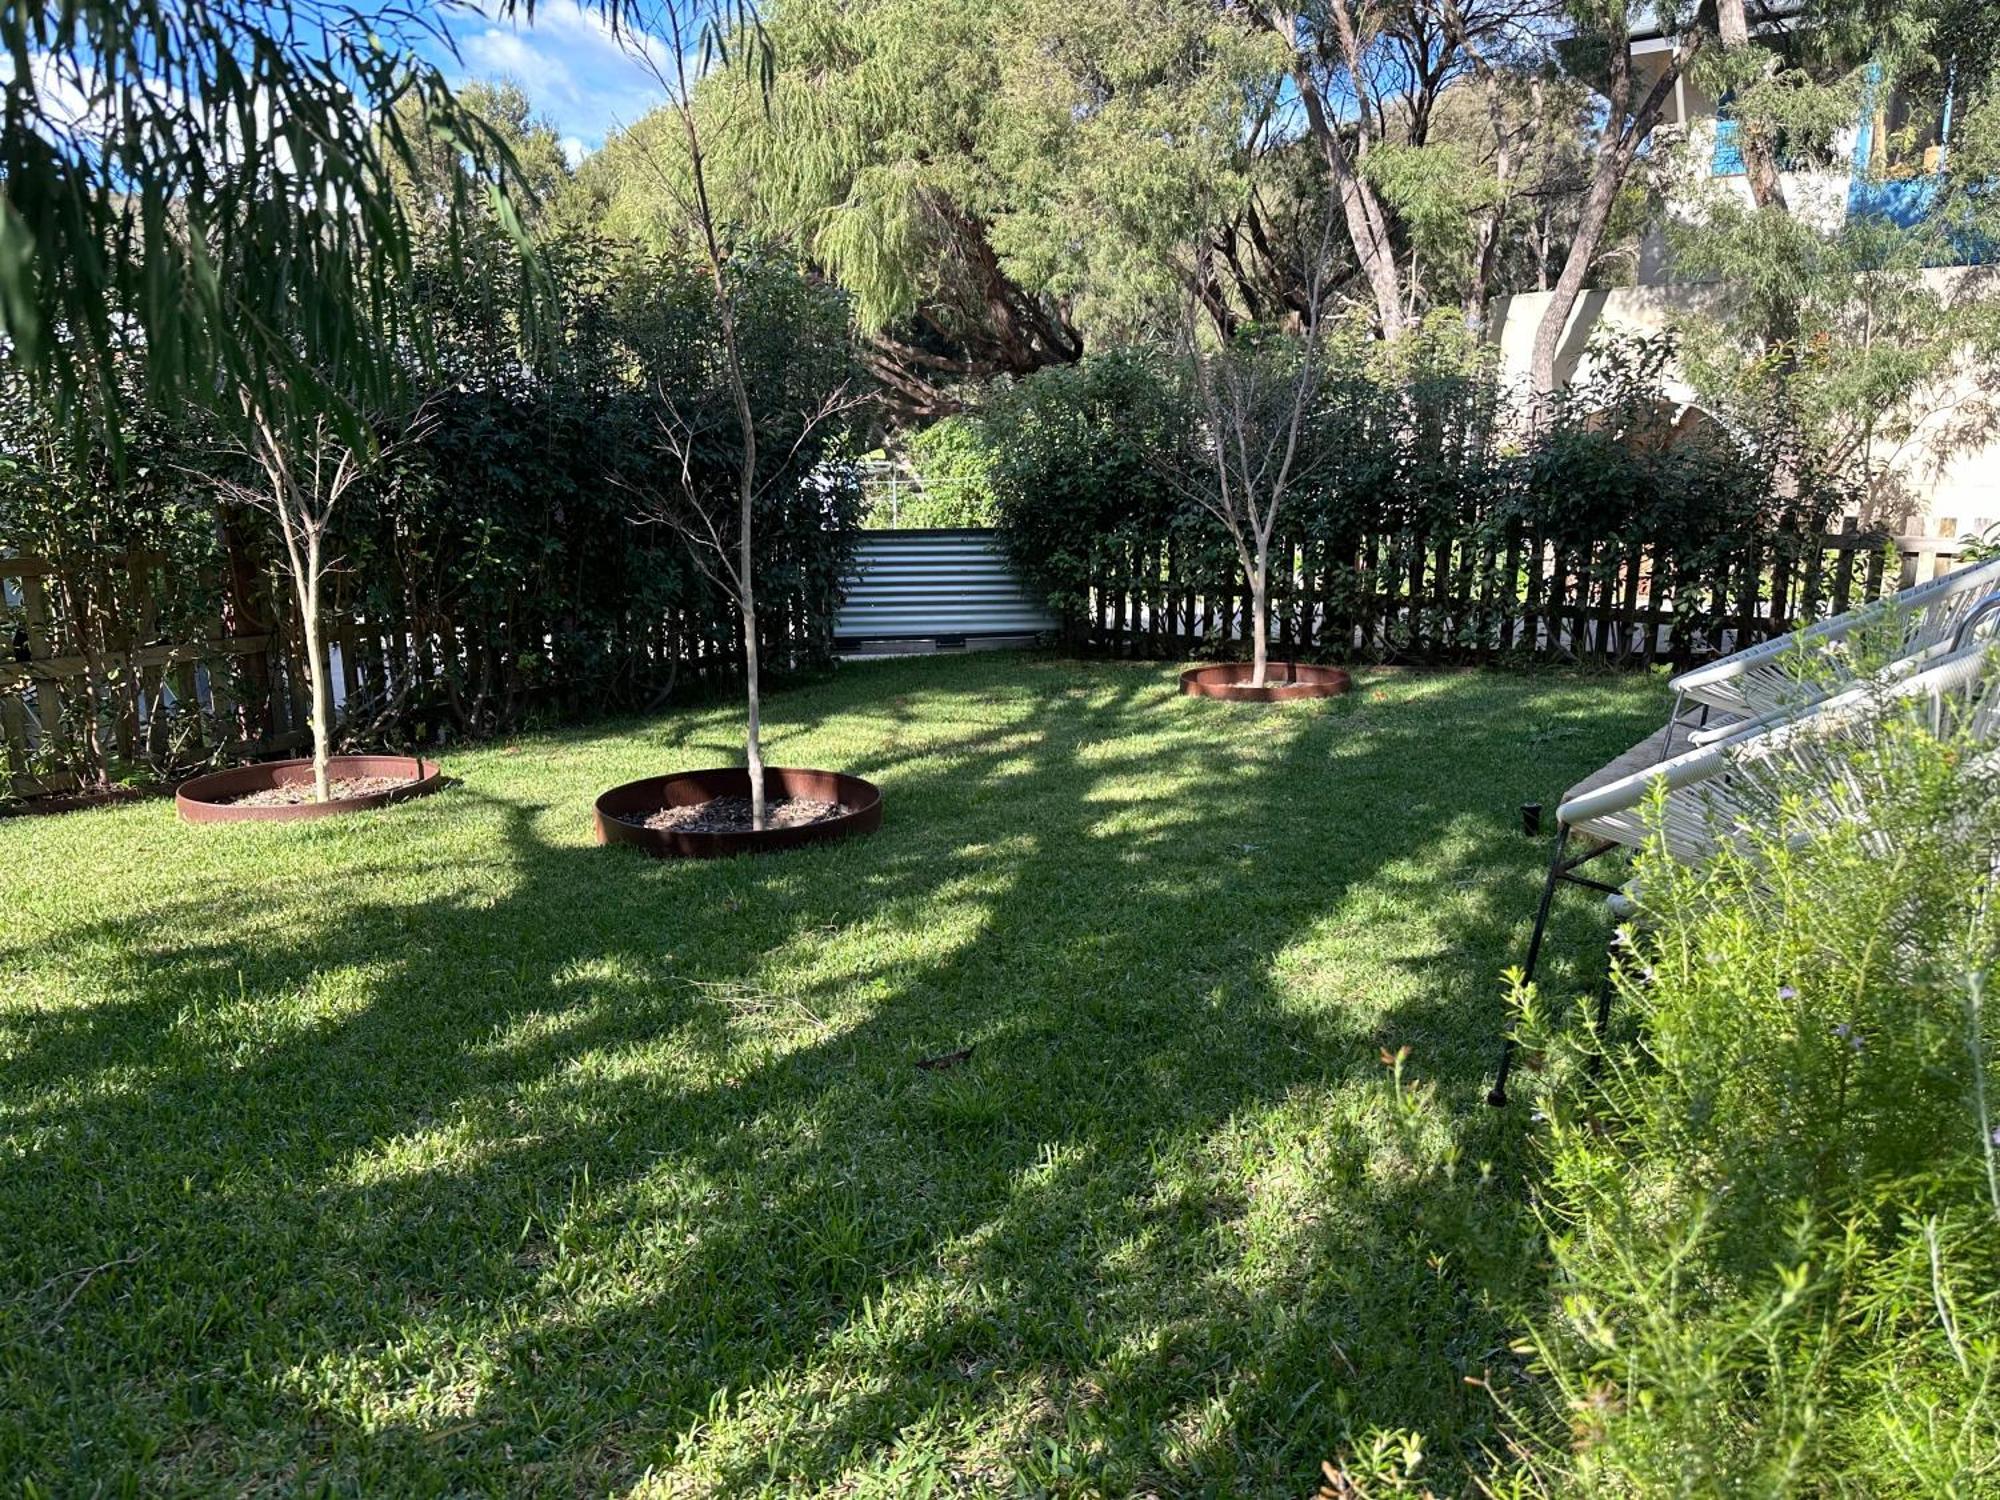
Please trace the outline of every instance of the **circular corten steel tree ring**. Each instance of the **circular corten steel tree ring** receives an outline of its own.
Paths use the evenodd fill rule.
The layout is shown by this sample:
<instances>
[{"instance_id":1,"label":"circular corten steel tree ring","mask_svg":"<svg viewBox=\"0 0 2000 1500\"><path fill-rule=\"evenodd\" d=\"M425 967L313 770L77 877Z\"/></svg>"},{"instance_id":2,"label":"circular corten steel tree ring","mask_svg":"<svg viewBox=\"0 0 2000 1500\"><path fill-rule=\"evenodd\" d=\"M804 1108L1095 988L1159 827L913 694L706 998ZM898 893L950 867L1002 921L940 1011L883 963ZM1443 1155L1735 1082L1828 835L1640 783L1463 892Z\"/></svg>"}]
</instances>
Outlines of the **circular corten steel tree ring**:
<instances>
[{"instance_id":1,"label":"circular corten steel tree ring","mask_svg":"<svg viewBox=\"0 0 2000 1500\"><path fill-rule=\"evenodd\" d=\"M1349 673L1341 668L1298 662L1268 660L1264 687L1247 686L1252 669L1249 663L1226 663L1190 668L1180 675L1182 694L1242 702L1263 703L1329 697L1347 693L1353 685Z\"/></svg>"},{"instance_id":2,"label":"circular corten steel tree ring","mask_svg":"<svg viewBox=\"0 0 2000 1500\"><path fill-rule=\"evenodd\" d=\"M435 793L442 785L442 772L437 763L426 758L385 755L344 755L328 759L329 780L379 777L400 779L404 784L362 796L276 805L245 805L226 800L275 787L313 782L313 761L301 759L251 764L193 778L179 787L174 796L180 818L191 823L248 822L291 822L382 807Z\"/></svg>"},{"instance_id":3,"label":"circular corten steel tree ring","mask_svg":"<svg viewBox=\"0 0 2000 1500\"><path fill-rule=\"evenodd\" d=\"M659 858L721 858L740 854L772 852L831 842L876 830L882 821L882 793L873 783L856 776L821 770L766 766L763 777L767 802L796 797L836 803L847 809L842 815L815 823L756 831L707 832L650 828L625 819L647 816L671 806L697 805L722 797L750 797L748 770L740 767L705 769L639 779L608 790L597 799L593 813L598 844L625 844Z\"/></svg>"}]
</instances>

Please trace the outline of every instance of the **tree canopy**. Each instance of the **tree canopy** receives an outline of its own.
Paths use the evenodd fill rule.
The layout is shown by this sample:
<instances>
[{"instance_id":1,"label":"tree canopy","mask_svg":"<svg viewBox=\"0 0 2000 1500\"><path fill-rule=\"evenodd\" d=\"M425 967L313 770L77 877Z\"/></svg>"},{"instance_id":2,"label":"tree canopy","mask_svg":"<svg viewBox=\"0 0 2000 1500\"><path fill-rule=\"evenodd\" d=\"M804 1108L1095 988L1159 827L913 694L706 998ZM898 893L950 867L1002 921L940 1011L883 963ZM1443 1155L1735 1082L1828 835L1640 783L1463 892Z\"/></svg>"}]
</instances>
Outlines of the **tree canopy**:
<instances>
[{"instance_id":1,"label":"tree canopy","mask_svg":"<svg viewBox=\"0 0 2000 1500\"><path fill-rule=\"evenodd\" d=\"M408 272L414 225L397 174L442 142L473 168L452 175L443 221L454 232L486 209L511 230L519 166L494 128L455 98L424 48L450 45L444 23L464 0L424 9L297 0L279 10L257 0L80 0L0 7L0 45L9 69L0 115L0 326L8 357L64 409L117 409L116 354L136 343L152 397L162 403L223 384L273 408L300 401L350 410L382 396L426 331L394 286ZM529 0L500 0L500 10L531 9Z\"/></svg>"},{"instance_id":2,"label":"tree canopy","mask_svg":"<svg viewBox=\"0 0 2000 1500\"><path fill-rule=\"evenodd\" d=\"M711 80L699 92L701 109L739 122L714 164L719 193L744 231L785 243L852 293L876 372L911 416L949 409L959 384L1076 359L1085 348L1159 335L1192 297L1226 338L1244 321L1298 322L1314 229L1330 199L1343 213L1335 300L1363 306L1389 336L1441 305L1462 306L1475 324L1495 292L1547 286L1569 243L1586 177L1592 85L1555 47L1560 20L1543 0L1370 0L1338 6L1227 5L1211 0L1123 0L1084 9L1052 0L973 0L945 7L912 0L778 0L763 15L777 67L767 98L739 78ZM672 231L656 181L634 164L675 150L657 115L630 124L586 169L613 231L655 241Z\"/></svg>"}]
</instances>

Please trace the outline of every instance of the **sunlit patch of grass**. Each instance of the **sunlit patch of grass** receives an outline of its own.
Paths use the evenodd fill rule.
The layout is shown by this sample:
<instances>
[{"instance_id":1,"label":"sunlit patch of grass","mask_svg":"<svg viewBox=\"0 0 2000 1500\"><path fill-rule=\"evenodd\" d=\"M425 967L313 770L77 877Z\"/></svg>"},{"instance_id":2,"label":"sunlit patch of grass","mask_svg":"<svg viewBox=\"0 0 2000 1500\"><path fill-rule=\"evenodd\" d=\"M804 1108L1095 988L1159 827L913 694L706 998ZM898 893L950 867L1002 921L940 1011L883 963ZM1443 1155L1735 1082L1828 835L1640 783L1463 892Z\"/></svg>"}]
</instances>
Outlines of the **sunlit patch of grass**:
<instances>
[{"instance_id":1,"label":"sunlit patch of grass","mask_svg":"<svg viewBox=\"0 0 2000 1500\"><path fill-rule=\"evenodd\" d=\"M0 824L0 1488L595 1493L1305 1493L1326 1456L1376 1425L1423 1429L1436 1488L1458 1488L1493 1434L1492 1403L1465 1380L1505 1361L1532 1255L1518 1190L1519 1142L1478 1104L1498 1016L1498 972L1519 956L1544 852L1517 836L1517 803L1543 800L1653 727L1663 696L1644 677L1367 673L1348 699L1261 709L1177 697L1170 667L991 654L867 664L769 701L773 762L858 770L884 787L886 823L872 838L760 861L660 865L591 843L590 800L614 782L734 758L737 720L729 703L452 753L453 790L408 807L292 828L186 829L155 805ZM1551 985L1586 983L1597 925L1578 902L1551 947Z\"/></svg>"}]
</instances>

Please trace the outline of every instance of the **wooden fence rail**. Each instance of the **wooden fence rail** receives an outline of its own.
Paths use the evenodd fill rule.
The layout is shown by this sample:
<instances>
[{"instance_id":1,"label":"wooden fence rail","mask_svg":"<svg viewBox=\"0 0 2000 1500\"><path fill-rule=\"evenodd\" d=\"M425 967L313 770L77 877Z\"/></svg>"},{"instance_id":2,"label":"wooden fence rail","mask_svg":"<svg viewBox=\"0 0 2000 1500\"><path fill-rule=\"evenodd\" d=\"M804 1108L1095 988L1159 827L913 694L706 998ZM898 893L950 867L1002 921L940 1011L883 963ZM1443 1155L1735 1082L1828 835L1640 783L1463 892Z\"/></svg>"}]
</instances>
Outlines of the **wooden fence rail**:
<instances>
[{"instance_id":1,"label":"wooden fence rail","mask_svg":"<svg viewBox=\"0 0 2000 1500\"><path fill-rule=\"evenodd\" d=\"M1340 658L1473 661L1520 655L1629 664L1692 662L1793 628L1950 569L1961 548L1947 538L1887 537L1854 531L1752 550L1700 575L1654 541L1567 544L1519 530L1476 542L1391 531L1336 544L1296 538L1274 545L1270 610L1274 652ZM80 736L96 735L107 760L170 767L301 747L308 739L307 680L290 602L265 569L230 567L227 578L190 577L159 556L138 554L62 568L44 558L0 557L0 796L67 790ZM1179 658L1239 652L1250 635L1247 592L1228 557L1167 542L1130 543L1109 538L1095 548L1089 610L1065 625L1072 642L1124 656ZM450 620L383 619L337 608L326 630L337 699L352 730L356 716L385 719L413 687L477 690L508 653L539 653L544 673L561 674L564 660L541 624L524 625L526 640L501 639ZM690 614L630 620L616 646L642 692L658 682L718 683L735 675L741 647L729 617ZM767 660L783 664L787 644L832 626L829 602L768 598Z\"/></svg>"},{"instance_id":2,"label":"wooden fence rail","mask_svg":"<svg viewBox=\"0 0 2000 1500\"><path fill-rule=\"evenodd\" d=\"M1635 665L1665 662L1685 665L1780 634L1951 569L1962 548L1952 539L1861 532L1851 525L1840 533L1753 546L1721 563L1691 564L1660 543L1625 539L1576 544L1516 529L1479 540L1395 532L1363 536L1338 545L1295 537L1273 541L1268 604L1271 649L1277 654L1402 661L1474 661L1517 655ZM1097 650L1130 657L1180 658L1245 650L1251 633L1250 598L1233 559L1219 552L1108 538L1094 548L1088 609L1066 622L1071 639Z\"/></svg>"},{"instance_id":3,"label":"wooden fence rail","mask_svg":"<svg viewBox=\"0 0 2000 1500\"><path fill-rule=\"evenodd\" d=\"M280 585L263 569L229 566L224 577L188 577L157 555L136 553L61 568L49 559L0 556L0 797L69 791L84 737L94 736L108 763L145 764L163 771L303 747L309 740L309 687L294 609ZM523 652L539 656L536 677L559 677L565 661L546 624L523 620L524 640L502 640L449 619L417 621L375 617L341 606L325 624L329 665L343 733L381 734L414 688L442 695L487 693ZM665 684L699 689L736 678L741 658L740 628L733 610L632 619L616 646L639 703ZM790 645L830 626L831 610L775 590L765 599L766 663L781 671L790 660Z\"/></svg>"}]
</instances>

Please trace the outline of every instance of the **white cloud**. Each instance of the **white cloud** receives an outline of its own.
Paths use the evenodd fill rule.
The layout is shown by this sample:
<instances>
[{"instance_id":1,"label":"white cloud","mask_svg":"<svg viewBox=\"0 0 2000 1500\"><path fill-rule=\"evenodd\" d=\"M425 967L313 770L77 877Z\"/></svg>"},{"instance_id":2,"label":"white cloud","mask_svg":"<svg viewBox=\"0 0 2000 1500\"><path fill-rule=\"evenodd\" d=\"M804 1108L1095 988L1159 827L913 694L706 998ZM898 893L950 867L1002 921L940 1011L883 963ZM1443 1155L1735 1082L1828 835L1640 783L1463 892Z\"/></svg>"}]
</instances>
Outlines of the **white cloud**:
<instances>
[{"instance_id":1,"label":"white cloud","mask_svg":"<svg viewBox=\"0 0 2000 1500\"><path fill-rule=\"evenodd\" d=\"M166 130L176 139L194 143L212 164L241 165L249 145L233 100L214 102L203 95L191 96L151 74L132 79L104 73L88 61L67 53L30 52L26 94L33 102L23 107L24 122L61 151L91 155L121 127L133 94L152 100L165 117L163 124L147 124L148 131ZM293 151L274 126L271 96L259 86L252 96L252 136L270 170L283 175L293 170ZM0 86L13 84L16 70L12 58L0 55Z\"/></svg>"},{"instance_id":2,"label":"white cloud","mask_svg":"<svg viewBox=\"0 0 2000 1500\"><path fill-rule=\"evenodd\" d=\"M539 0L531 22L484 19L453 27L460 54L461 81L506 76L520 84L537 110L549 116L565 138L564 148L595 149L610 130L632 123L663 101L664 94L645 65L631 56L600 15L572 0ZM664 64L671 56L654 44L647 54Z\"/></svg>"}]
</instances>

